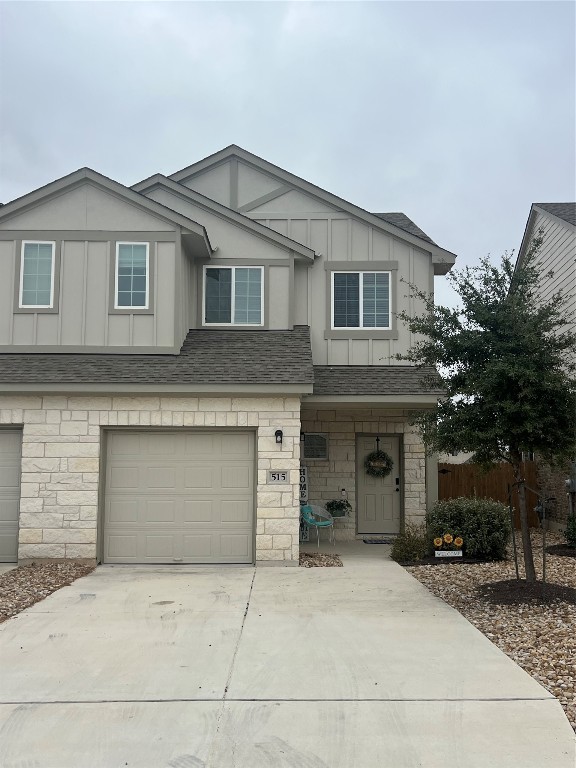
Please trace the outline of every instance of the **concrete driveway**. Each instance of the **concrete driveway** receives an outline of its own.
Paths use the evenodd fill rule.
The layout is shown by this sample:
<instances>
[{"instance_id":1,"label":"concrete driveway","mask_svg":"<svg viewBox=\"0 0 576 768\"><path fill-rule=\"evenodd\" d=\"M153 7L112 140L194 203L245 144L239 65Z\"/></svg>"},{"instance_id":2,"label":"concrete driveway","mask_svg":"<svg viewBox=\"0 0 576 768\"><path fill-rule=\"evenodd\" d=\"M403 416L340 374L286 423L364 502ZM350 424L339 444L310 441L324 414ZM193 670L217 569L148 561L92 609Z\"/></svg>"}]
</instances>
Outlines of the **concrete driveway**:
<instances>
[{"instance_id":1,"label":"concrete driveway","mask_svg":"<svg viewBox=\"0 0 576 768\"><path fill-rule=\"evenodd\" d=\"M558 702L466 621L385 556L384 546L351 545L343 569L285 569L238 567L102 567L0 626L0 765L4 768L313 768L446 768L575 768L575 737Z\"/></svg>"}]
</instances>

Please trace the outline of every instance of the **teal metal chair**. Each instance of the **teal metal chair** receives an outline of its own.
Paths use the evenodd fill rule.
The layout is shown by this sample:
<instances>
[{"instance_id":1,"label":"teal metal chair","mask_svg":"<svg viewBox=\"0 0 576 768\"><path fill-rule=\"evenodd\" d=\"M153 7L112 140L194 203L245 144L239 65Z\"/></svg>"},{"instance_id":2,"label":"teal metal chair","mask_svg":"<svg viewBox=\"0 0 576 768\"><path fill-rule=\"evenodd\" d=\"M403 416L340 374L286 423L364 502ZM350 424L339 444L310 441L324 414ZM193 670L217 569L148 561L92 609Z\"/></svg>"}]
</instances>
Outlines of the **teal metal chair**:
<instances>
[{"instance_id":1,"label":"teal metal chair","mask_svg":"<svg viewBox=\"0 0 576 768\"><path fill-rule=\"evenodd\" d=\"M334 533L334 520L331 514L322 507L315 505L304 505L300 507L301 520L310 528L315 528L317 533L317 545L319 550L320 539L319 534L320 528L327 528L329 533L329 541L335 546Z\"/></svg>"}]
</instances>

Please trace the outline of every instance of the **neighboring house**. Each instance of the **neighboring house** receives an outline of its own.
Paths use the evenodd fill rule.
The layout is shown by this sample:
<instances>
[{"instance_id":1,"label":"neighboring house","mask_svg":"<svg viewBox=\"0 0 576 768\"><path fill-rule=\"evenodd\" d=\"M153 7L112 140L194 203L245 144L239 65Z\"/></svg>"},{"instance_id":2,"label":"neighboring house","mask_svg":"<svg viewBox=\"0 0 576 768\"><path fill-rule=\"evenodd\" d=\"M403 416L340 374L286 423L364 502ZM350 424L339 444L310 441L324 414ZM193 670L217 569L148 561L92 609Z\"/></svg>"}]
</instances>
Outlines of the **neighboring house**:
<instances>
[{"instance_id":1,"label":"neighboring house","mask_svg":"<svg viewBox=\"0 0 576 768\"><path fill-rule=\"evenodd\" d=\"M474 452L459 452L458 451L451 453L438 453L438 463L461 464L467 463L471 460L474 455Z\"/></svg>"},{"instance_id":2,"label":"neighboring house","mask_svg":"<svg viewBox=\"0 0 576 768\"><path fill-rule=\"evenodd\" d=\"M233 145L168 177L155 175L129 188L84 168L0 207L0 551L3 559L81 558L106 563L298 563L300 464L307 466L309 499L322 502L346 492L355 513L339 523L339 536L352 538L397 533L406 519L421 519L437 488L436 463L426 459L421 439L408 420L412 408L433 406L439 393L426 390L415 367L399 364L394 355L407 350L413 339L397 319L398 310L419 311L402 279L432 292L434 275L447 274L456 257L436 244L402 213L369 213ZM363 463L377 441L394 460L392 473L384 479L367 476Z\"/></svg>"},{"instance_id":3,"label":"neighboring house","mask_svg":"<svg viewBox=\"0 0 576 768\"><path fill-rule=\"evenodd\" d=\"M566 329L576 333L576 203L536 203L532 205L517 260L517 266L522 263L535 236L542 232L543 242L536 261L540 272L540 295L543 300L549 300L560 290L568 300L566 307L567 317ZM568 498L565 482L570 473L570 465L569 461L560 471L554 470L536 457L538 472L538 481L541 488L549 492L556 500L552 512L553 528L560 530L564 529L568 510Z\"/></svg>"}]
</instances>

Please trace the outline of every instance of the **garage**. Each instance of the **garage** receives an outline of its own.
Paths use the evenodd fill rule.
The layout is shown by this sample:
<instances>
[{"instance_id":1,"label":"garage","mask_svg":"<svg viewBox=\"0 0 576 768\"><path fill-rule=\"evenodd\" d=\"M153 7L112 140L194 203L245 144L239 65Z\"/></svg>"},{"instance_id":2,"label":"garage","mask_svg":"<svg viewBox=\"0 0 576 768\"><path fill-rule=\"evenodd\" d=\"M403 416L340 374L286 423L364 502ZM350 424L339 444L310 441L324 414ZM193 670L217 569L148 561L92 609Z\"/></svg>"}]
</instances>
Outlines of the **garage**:
<instances>
[{"instance_id":1,"label":"garage","mask_svg":"<svg viewBox=\"0 0 576 768\"><path fill-rule=\"evenodd\" d=\"M0 562L5 563L17 562L18 556L18 527L20 492L21 460L22 431L18 429L0 429Z\"/></svg>"},{"instance_id":2,"label":"garage","mask_svg":"<svg viewBox=\"0 0 576 768\"><path fill-rule=\"evenodd\" d=\"M106 482L103 527L103 562L108 563L143 564L252 563L254 558L255 456L255 434L249 431L191 430L166 431L159 429L136 431L108 431L107 437Z\"/></svg>"}]
</instances>

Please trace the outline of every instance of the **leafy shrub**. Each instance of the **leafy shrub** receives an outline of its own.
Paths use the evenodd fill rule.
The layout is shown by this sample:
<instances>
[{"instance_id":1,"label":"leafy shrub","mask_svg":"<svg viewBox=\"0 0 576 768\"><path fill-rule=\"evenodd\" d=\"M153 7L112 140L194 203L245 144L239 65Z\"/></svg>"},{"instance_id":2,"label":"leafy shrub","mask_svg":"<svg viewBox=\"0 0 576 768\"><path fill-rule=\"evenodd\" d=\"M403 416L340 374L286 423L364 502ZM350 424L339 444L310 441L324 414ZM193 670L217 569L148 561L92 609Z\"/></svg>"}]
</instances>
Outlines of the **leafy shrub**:
<instances>
[{"instance_id":1,"label":"leafy shrub","mask_svg":"<svg viewBox=\"0 0 576 768\"><path fill-rule=\"evenodd\" d=\"M464 556L488 560L505 560L507 546L511 534L508 508L502 503L487 499L469 498L462 497L437 502L426 516L427 536L427 548L431 554L434 550L433 540L448 531L452 532L455 536L461 536L464 541L463 552Z\"/></svg>"},{"instance_id":2,"label":"leafy shrub","mask_svg":"<svg viewBox=\"0 0 576 768\"><path fill-rule=\"evenodd\" d=\"M567 521L567 527L564 533L568 546L576 548L576 514L569 514Z\"/></svg>"},{"instance_id":3,"label":"leafy shrub","mask_svg":"<svg viewBox=\"0 0 576 768\"><path fill-rule=\"evenodd\" d=\"M391 552L391 558L396 561L402 562L419 560L426 556L428 547L425 526L407 522L403 533L399 534L394 541Z\"/></svg>"}]
</instances>

